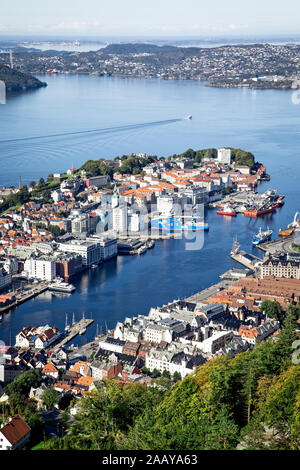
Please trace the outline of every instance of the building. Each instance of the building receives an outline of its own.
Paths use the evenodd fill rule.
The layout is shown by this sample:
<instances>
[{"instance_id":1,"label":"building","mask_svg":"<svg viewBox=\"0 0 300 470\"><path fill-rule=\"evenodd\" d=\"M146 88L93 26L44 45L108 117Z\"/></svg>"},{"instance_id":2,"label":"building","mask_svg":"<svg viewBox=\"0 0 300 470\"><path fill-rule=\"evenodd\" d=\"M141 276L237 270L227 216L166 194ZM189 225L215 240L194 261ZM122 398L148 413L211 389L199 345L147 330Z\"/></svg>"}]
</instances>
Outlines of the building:
<instances>
[{"instance_id":1,"label":"building","mask_svg":"<svg viewBox=\"0 0 300 470\"><path fill-rule=\"evenodd\" d=\"M169 372L172 377L176 371L180 375L182 379L188 374L192 373L196 367L205 363L206 359L200 354L194 355L189 352L187 348L183 350L178 350L174 347L170 347L169 349L153 348L146 354L146 358L145 365L151 372L155 369L162 373L165 371Z\"/></svg>"},{"instance_id":2,"label":"building","mask_svg":"<svg viewBox=\"0 0 300 470\"><path fill-rule=\"evenodd\" d=\"M56 275L61 277L67 280L82 271L83 267L81 255L74 253L60 253L56 258Z\"/></svg>"},{"instance_id":3,"label":"building","mask_svg":"<svg viewBox=\"0 0 300 470\"><path fill-rule=\"evenodd\" d=\"M229 149L222 148L218 149L218 156L217 158L220 163L222 163L230 165L231 161L231 150Z\"/></svg>"},{"instance_id":4,"label":"building","mask_svg":"<svg viewBox=\"0 0 300 470\"><path fill-rule=\"evenodd\" d=\"M11 284L12 280L12 277L10 273L5 270L5 269L0 267L0 291L4 289Z\"/></svg>"},{"instance_id":5,"label":"building","mask_svg":"<svg viewBox=\"0 0 300 470\"><path fill-rule=\"evenodd\" d=\"M105 175L107 176L99 176L91 177L86 180L85 181L87 187L94 186L100 187L101 186L105 186L109 180L109 176Z\"/></svg>"},{"instance_id":6,"label":"building","mask_svg":"<svg viewBox=\"0 0 300 470\"><path fill-rule=\"evenodd\" d=\"M93 264L98 264L101 260L101 256L100 245L97 240L93 241L81 240L73 240L68 243L59 243L59 250L63 252L74 253L81 256L83 266L89 267Z\"/></svg>"},{"instance_id":7,"label":"building","mask_svg":"<svg viewBox=\"0 0 300 470\"><path fill-rule=\"evenodd\" d=\"M262 279L269 276L273 276L283 278L289 278L300 279L300 259L295 259L291 256L287 255L282 255L280 256L266 256L262 264L258 267L259 277Z\"/></svg>"},{"instance_id":8,"label":"building","mask_svg":"<svg viewBox=\"0 0 300 470\"><path fill-rule=\"evenodd\" d=\"M116 232L120 233L127 232L128 226L128 211L126 206L118 206L113 208L112 212L113 216L113 230Z\"/></svg>"},{"instance_id":9,"label":"building","mask_svg":"<svg viewBox=\"0 0 300 470\"><path fill-rule=\"evenodd\" d=\"M11 420L8 424L4 425L0 430L0 450L20 450L29 442L31 433L31 429L23 419L19 415Z\"/></svg>"},{"instance_id":10,"label":"building","mask_svg":"<svg viewBox=\"0 0 300 470\"><path fill-rule=\"evenodd\" d=\"M104 235L102 236L94 236L87 239L87 241L95 241L99 244L100 250L100 256L101 262L108 260L117 256L118 252L117 238L113 237L109 235Z\"/></svg>"},{"instance_id":11,"label":"building","mask_svg":"<svg viewBox=\"0 0 300 470\"><path fill-rule=\"evenodd\" d=\"M16 336L16 340L15 347L21 347L30 348L43 349L47 347L59 338L61 334L55 326L52 328L48 325L43 326L30 327L24 327Z\"/></svg>"},{"instance_id":12,"label":"building","mask_svg":"<svg viewBox=\"0 0 300 470\"><path fill-rule=\"evenodd\" d=\"M31 257L25 261L24 266L24 270L22 275L27 277L28 279L32 278L49 281L53 280L56 276L56 264L55 259L51 257L47 257L33 258Z\"/></svg>"},{"instance_id":13,"label":"building","mask_svg":"<svg viewBox=\"0 0 300 470\"><path fill-rule=\"evenodd\" d=\"M99 341L99 349L118 353L122 353L123 352L123 348L125 344L125 341L124 341L110 337L106 337L106 338Z\"/></svg>"}]
</instances>

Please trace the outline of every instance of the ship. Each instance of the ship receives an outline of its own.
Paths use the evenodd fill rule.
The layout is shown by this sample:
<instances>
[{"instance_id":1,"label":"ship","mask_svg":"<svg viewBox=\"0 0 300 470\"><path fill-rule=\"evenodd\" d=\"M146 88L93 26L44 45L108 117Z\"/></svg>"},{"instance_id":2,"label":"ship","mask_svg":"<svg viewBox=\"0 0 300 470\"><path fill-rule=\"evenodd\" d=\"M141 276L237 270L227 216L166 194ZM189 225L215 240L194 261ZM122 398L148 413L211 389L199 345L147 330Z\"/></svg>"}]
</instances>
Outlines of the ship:
<instances>
[{"instance_id":1,"label":"ship","mask_svg":"<svg viewBox=\"0 0 300 470\"><path fill-rule=\"evenodd\" d=\"M280 229L278 233L279 236L286 237L290 236L295 230L295 228L293 227L290 228Z\"/></svg>"},{"instance_id":2,"label":"ship","mask_svg":"<svg viewBox=\"0 0 300 470\"><path fill-rule=\"evenodd\" d=\"M261 208L260 209L254 208L248 209L244 211L244 216L246 216L256 218L262 215L264 215L275 212L275 207L273 204L272 206Z\"/></svg>"},{"instance_id":3,"label":"ship","mask_svg":"<svg viewBox=\"0 0 300 470\"><path fill-rule=\"evenodd\" d=\"M48 286L48 290L52 291L68 293L71 293L76 290L75 286L71 284L70 284L60 281L52 283Z\"/></svg>"},{"instance_id":4,"label":"ship","mask_svg":"<svg viewBox=\"0 0 300 470\"><path fill-rule=\"evenodd\" d=\"M268 228L266 231L262 231L260 227L258 234L253 235L252 242L253 245L257 245L261 243L263 243L270 240L272 235L273 231Z\"/></svg>"},{"instance_id":5,"label":"ship","mask_svg":"<svg viewBox=\"0 0 300 470\"><path fill-rule=\"evenodd\" d=\"M220 208L217 212L218 215L229 216L236 216L237 214L237 213L229 204L225 204L222 208Z\"/></svg>"},{"instance_id":6,"label":"ship","mask_svg":"<svg viewBox=\"0 0 300 470\"><path fill-rule=\"evenodd\" d=\"M185 119L187 120L191 120L192 119L192 115L188 115Z\"/></svg>"},{"instance_id":7,"label":"ship","mask_svg":"<svg viewBox=\"0 0 300 470\"><path fill-rule=\"evenodd\" d=\"M146 245L148 249L150 249L154 247L155 245L155 244L154 240L150 240L146 242Z\"/></svg>"},{"instance_id":8,"label":"ship","mask_svg":"<svg viewBox=\"0 0 300 470\"><path fill-rule=\"evenodd\" d=\"M152 229L156 230L169 231L192 231L209 230L209 225L203 221L197 220L197 217L192 217L190 221L183 223L179 218L172 216L165 216L167 217L160 216L162 217L151 218L151 225Z\"/></svg>"}]
</instances>

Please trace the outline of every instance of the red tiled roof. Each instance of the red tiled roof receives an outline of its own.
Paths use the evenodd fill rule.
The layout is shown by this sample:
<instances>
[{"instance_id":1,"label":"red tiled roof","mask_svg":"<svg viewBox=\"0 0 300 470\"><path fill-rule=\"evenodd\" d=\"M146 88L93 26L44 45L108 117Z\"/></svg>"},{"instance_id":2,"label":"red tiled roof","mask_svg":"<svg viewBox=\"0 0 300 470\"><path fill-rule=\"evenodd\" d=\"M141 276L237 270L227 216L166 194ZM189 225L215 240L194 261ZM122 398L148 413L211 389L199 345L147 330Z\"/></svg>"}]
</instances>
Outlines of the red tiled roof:
<instances>
[{"instance_id":1,"label":"red tiled roof","mask_svg":"<svg viewBox=\"0 0 300 470\"><path fill-rule=\"evenodd\" d=\"M7 440L13 445L17 443L25 436L31 431L31 429L23 419L19 416L15 417L17 418L12 419L12 421L3 427L0 432L4 435Z\"/></svg>"}]
</instances>

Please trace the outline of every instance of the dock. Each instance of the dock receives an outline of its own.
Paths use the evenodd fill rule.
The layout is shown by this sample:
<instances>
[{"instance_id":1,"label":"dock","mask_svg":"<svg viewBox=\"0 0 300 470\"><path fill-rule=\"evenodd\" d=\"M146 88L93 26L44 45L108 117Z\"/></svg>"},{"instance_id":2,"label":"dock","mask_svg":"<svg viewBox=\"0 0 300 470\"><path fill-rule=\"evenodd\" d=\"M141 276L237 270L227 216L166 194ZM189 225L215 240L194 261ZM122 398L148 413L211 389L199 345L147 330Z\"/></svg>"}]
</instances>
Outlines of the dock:
<instances>
[{"instance_id":1,"label":"dock","mask_svg":"<svg viewBox=\"0 0 300 470\"><path fill-rule=\"evenodd\" d=\"M68 343L77 336L82 329L87 328L95 321L92 319L86 319L84 318L79 321L73 324L68 332L62 340L53 347L48 348L54 351L62 347Z\"/></svg>"},{"instance_id":2,"label":"dock","mask_svg":"<svg viewBox=\"0 0 300 470\"><path fill-rule=\"evenodd\" d=\"M233 268L218 276L220 277L218 278L225 279L229 279L236 280L247 277L253 273L253 271L249 269L243 269Z\"/></svg>"},{"instance_id":3,"label":"dock","mask_svg":"<svg viewBox=\"0 0 300 470\"><path fill-rule=\"evenodd\" d=\"M275 253L277 251L287 253L295 252L293 251L292 244L294 240L293 234L292 236L277 239L257 245L257 247L261 250L265 252L269 252L271 254Z\"/></svg>"},{"instance_id":4,"label":"dock","mask_svg":"<svg viewBox=\"0 0 300 470\"><path fill-rule=\"evenodd\" d=\"M252 254L248 253L243 250L239 250L236 252L231 252L231 258L235 261L241 264L247 268L251 270L255 270L255 264L262 261L261 259Z\"/></svg>"},{"instance_id":5,"label":"dock","mask_svg":"<svg viewBox=\"0 0 300 470\"><path fill-rule=\"evenodd\" d=\"M23 291L15 296L16 300L13 302L1 308L0 309L0 313L3 313L8 311L14 308L30 299L35 297L44 292L48 289L48 284L44 284L37 286L27 291Z\"/></svg>"},{"instance_id":6,"label":"dock","mask_svg":"<svg viewBox=\"0 0 300 470\"><path fill-rule=\"evenodd\" d=\"M211 297L215 295L221 291L225 289L227 289L231 286L236 282L236 278L235 280L226 280L228 279L221 281L203 290L196 293L185 299L186 302L197 303L202 303L204 302Z\"/></svg>"}]
</instances>

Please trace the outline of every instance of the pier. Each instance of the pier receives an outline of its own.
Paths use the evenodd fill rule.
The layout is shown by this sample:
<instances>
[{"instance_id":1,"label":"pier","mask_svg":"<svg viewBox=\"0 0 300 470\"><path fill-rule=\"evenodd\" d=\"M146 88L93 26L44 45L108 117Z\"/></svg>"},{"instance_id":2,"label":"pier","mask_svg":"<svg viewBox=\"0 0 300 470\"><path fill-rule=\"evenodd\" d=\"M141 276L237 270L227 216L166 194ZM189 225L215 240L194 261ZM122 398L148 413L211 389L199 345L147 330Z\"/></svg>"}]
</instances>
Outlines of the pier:
<instances>
[{"instance_id":1,"label":"pier","mask_svg":"<svg viewBox=\"0 0 300 470\"><path fill-rule=\"evenodd\" d=\"M93 319L86 319L84 318L79 321L75 323L71 326L69 331L68 331L63 339L53 347L48 348L54 351L62 347L68 343L77 336L80 332L81 331L89 327L94 321Z\"/></svg>"},{"instance_id":2,"label":"pier","mask_svg":"<svg viewBox=\"0 0 300 470\"><path fill-rule=\"evenodd\" d=\"M23 291L15 295L16 300L13 302L1 308L0 309L0 313L3 313L8 311L14 308L32 298L35 297L44 292L48 289L48 284L42 284L38 285L27 291Z\"/></svg>"},{"instance_id":3,"label":"pier","mask_svg":"<svg viewBox=\"0 0 300 470\"><path fill-rule=\"evenodd\" d=\"M255 270L255 264L262 261L261 259L252 254L248 253L243 250L239 250L236 252L231 252L231 258L241 264L247 268L251 270Z\"/></svg>"}]
</instances>

